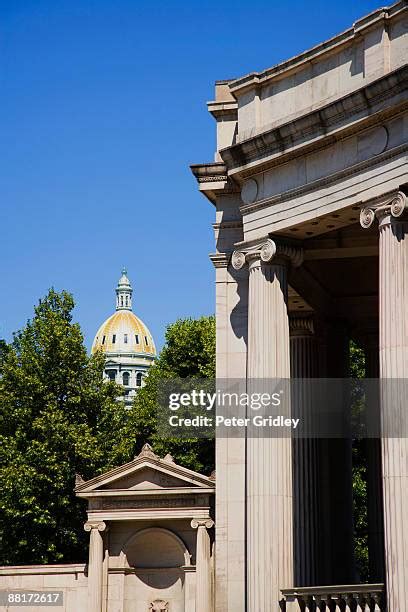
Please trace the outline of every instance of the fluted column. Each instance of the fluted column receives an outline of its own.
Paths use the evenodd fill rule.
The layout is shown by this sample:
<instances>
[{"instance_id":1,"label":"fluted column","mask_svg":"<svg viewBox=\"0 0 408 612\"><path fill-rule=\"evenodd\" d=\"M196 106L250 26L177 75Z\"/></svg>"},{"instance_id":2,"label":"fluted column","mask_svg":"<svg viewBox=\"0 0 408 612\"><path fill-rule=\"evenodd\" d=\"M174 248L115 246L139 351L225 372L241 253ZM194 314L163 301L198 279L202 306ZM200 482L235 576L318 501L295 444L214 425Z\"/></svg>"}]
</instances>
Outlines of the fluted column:
<instances>
[{"instance_id":1,"label":"fluted column","mask_svg":"<svg viewBox=\"0 0 408 612\"><path fill-rule=\"evenodd\" d=\"M292 487L292 440L288 437L267 437L261 433L250 433L247 443L247 612L263 612L276 610L281 597L280 589L293 585L293 510ZM248 262L249 266L248 335L248 389L256 388L256 380L290 379L289 330L287 307L287 270L291 259L300 264L300 257L297 250L276 244L271 239L260 245L250 245L246 251L233 252L232 264L238 269Z\"/></svg>"},{"instance_id":2,"label":"fluted column","mask_svg":"<svg viewBox=\"0 0 408 612\"><path fill-rule=\"evenodd\" d=\"M318 534L319 530L318 511L318 441L316 437L293 439L293 480L294 502L294 564L295 586L314 586L318 584ZM309 386L306 379L316 377L317 365L316 342L314 331L313 318L309 317L294 317L290 319L290 349L291 375L292 379L302 379L292 387L292 410L294 418L300 418L308 430L313 434L313 406L312 381Z\"/></svg>"},{"instance_id":3,"label":"fluted column","mask_svg":"<svg viewBox=\"0 0 408 612\"><path fill-rule=\"evenodd\" d=\"M386 573L388 611L408 612L407 584L408 579L408 442L404 428L406 421L406 398L398 381L407 377L408 367L408 234L407 199L404 193L398 192L391 200L362 211L361 220L363 227L370 226L376 216L379 220L379 254L380 274L379 295L381 404L383 487ZM398 420L400 429L395 429ZM402 435L396 438L400 430Z\"/></svg>"},{"instance_id":4,"label":"fluted column","mask_svg":"<svg viewBox=\"0 0 408 612\"><path fill-rule=\"evenodd\" d=\"M106 528L106 524L102 521L88 521L84 526L85 531L90 532L89 552L88 573L88 612L102 612L102 592L103 570L103 532Z\"/></svg>"},{"instance_id":5,"label":"fluted column","mask_svg":"<svg viewBox=\"0 0 408 612\"><path fill-rule=\"evenodd\" d=\"M209 518L201 520L199 519L192 519L191 526L197 530L196 553L196 612L213 612L212 581L211 546L209 533L206 531L214 526L214 522Z\"/></svg>"}]
</instances>

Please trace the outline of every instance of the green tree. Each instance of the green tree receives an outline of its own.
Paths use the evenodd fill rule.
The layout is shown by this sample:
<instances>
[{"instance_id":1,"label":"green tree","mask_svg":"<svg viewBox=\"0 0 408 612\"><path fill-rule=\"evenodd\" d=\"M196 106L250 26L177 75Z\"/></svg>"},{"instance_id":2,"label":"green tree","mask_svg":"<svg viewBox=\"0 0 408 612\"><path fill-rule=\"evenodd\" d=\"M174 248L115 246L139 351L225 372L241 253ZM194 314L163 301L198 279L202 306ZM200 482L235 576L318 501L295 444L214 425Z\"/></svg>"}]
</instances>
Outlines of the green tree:
<instances>
[{"instance_id":1,"label":"green tree","mask_svg":"<svg viewBox=\"0 0 408 612\"><path fill-rule=\"evenodd\" d=\"M353 474L353 503L355 554L357 567L361 581L367 581L369 577L368 562L368 528L367 505L367 470L366 439L356 438L353 442L352 452ZM356 343L350 342L350 375L352 379L365 378L365 357L364 352ZM357 399L356 404L353 408L358 411L360 407Z\"/></svg>"},{"instance_id":2,"label":"green tree","mask_svg":"<svg viewBox=\"0 0 408 612\"><path fill-rule=\"evenodd\" d=\"M215 379L215 318L211 316L204 316L198 319L181 319L168 326L165 337L165 345L154 366L150 368L145 385L138 393L130 413L127 426L128 432L123 445L124 454L123 459L137 453L146 441L150 443L157 454L162 457L169 452L179 464L208 475L214 468L214 440L198 439L162 438L157 431L157 413L158 387L161 381L182 378Z\"/></svg>"},{"instance_id":3,"label":"green tree","mask_svg":"<svg viewBox=\"0 0 408 612\"><path fill-rule=\"evenodd\" d=\"M0 389L0 564L70 562L84 559L85 539L83 528L85 509L83 502L77 499L73 491L76 472L88 478L118 463L126 414L122 403L116 401L121 389L113 383L102 382L104 359L102 355L88 356L79 325L72 322L73 298L67 292L58 293L52 289L36 308L34 316L8 347L1 352Z\"/></svg>"},{"instance_id":4,"label":"green tree","mask_svg":"<svg viewBox=\"0 0 408 612\"><path fill-rule=\"evenodd\" d=\"M0 340L0 374L1 376L2 369L2 365L4 361L6 354L8 350L8 346L5 340L1 339Z\"/></svg>"}]
</instances>

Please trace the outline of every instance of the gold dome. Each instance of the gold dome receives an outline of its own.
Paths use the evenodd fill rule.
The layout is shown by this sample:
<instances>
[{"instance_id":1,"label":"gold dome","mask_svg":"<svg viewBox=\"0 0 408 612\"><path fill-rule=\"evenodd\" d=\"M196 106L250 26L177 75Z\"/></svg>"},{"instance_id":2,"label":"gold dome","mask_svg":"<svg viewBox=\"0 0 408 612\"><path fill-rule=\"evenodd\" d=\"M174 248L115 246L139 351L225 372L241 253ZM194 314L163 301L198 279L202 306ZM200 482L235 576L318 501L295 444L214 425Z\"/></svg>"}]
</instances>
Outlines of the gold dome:
<instances>
[{"instance_id":1,"label":"gold dome","mask_svg":"<svg viewBox=\"0 0 408 612\"><path fill-rule=\"evenodd\" d=\"M92 354L97 350L101 350L106 353L122 354L137 353L143 353L154 356L156 355L156 350L152 336L146 325L130 310L118 310L101 325L95 337L92 347Z\"/></svg>"}]
</instances>

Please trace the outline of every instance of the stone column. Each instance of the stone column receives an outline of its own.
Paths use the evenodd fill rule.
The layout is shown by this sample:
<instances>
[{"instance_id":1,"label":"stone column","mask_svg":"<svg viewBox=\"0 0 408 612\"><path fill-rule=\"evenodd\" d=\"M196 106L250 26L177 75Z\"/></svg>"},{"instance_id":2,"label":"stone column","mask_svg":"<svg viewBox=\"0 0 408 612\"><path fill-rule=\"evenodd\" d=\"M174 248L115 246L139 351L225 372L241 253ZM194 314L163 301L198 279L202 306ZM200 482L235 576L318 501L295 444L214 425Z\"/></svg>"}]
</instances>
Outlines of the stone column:
<instances>
[{"instance_id":1,"label":"stone column","mask_svg":"<svg viewBox=\"0 0 408 612\"><path fill-rule=\"evenodd\" d=\"M206 531L214 526L214 521L208 519L192 519L191 524L192 528L197 529L196 556L196 612L213 612L212 582L211 569L211 546L209 533Z\"/></svg>"},{"instance_id":2,"label":"stone column","mask_svg":"<svg viewBox=\"0 0 408 612\"><path fill-rule=\"evenodd\" d=\"M293 519L291 438L287 437L268 437L260 432L257 436L251 433L247 441L247 612L262 612L276 610L281 597L280 589L293 585ZM245 263L249 262L248 339L248 388L256 388L255 379L290 379L289 326L287 310L287 270L291 259L299 265L301 261L301 252L296 249L277 244L269 239L260 244L251 243L244 249L233 252L232 265L239 270Z\"/></svg>"},{"instance_id":3,"label":"stone column","mask_svg":"<svg viewBox=\"0 0 408 612\"><path fill-rule=\"evenodd\" d=\"M101 521L88 521L84 526L85 531L90 532L89 554L88 571L88 612L102 612L102 593L103 571L103 537L102 533L106 528L105 522Z\"/></svg>"},{"instance_id":4,"label":"stone column","mask_svg":"<svg viewBox=\"0 0 408 612\"><path fill-rule=\"evenodd\" d=\"M317 571L319 554L318 543L319 522L318 515L318 489L318 441L316 437L293 439L293 484L294 506L294 574L295 586L316 586L318 582L318 575ZM310 315L305 317L291 317L290 322L290 345L291 379L299 379L292 389L292 411L294 418L299 418L309 432L313 435L313 382L308 383L305 379L317 377L317 353L313 319Z\"/></svg>"},{"instance_id":5,"label":"stone column","mask_svg":"<svg viewBox=\"0 0 408 612\"><path fill-rule=\"evenodd\" d=\"M407 317L408 297L408 234L407 199L404 193L398 192L371 207L362 210L361 221L363 227L369 227L377 216L379 223L379 248L380 282L379 287L380 351L381 403L382 448L385 548L387 597L387 609L391 611L408 612L407 587L408 577L408 440L403 426L406 422L406 397L398 380L407 378L408 366L408 321ZM396 424L397 418L400 423L401 437L397 437Z\"/></svg>"}]
</instances>

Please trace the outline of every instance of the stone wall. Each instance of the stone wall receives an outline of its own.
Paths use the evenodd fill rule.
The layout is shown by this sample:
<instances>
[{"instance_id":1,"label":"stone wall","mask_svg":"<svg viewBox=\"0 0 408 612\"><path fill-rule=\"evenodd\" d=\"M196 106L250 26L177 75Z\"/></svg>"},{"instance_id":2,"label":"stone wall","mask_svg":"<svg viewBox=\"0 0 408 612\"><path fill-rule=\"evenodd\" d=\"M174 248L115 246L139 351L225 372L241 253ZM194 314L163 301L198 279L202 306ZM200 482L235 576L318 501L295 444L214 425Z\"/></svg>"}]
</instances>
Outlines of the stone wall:
<instances>
[{"instance_id":1,"label":"stone wall","mask_svg":"<svg viewBox=\"0 0 408 612\"><path fill-rule=\"evenodd\" d=\"M87 578L84 564L67 564L65 565L41 565L0 567L0 590L54 591L63 591L63 607L54 608L61 612L87 612ZM0 611L15 612L16 606L0 606ZM38 612L39 606L32 607L24 606L25 612Z\"/></svg>"}]
</instances>

